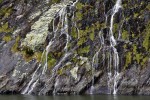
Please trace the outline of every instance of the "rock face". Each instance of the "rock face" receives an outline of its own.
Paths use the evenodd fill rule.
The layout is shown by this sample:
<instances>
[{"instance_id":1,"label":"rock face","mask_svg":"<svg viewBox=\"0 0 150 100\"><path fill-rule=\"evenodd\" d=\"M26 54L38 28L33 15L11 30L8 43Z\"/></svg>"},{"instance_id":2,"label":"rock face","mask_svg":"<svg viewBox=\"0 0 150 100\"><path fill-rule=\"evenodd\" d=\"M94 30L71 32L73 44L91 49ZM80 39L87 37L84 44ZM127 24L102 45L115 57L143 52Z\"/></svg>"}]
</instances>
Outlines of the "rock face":
<instances>
[{"instance_id":1,"label":"rock face","mask_svg":"<svg viewBox=\"0 0 150 100\"><path fill-rule=\"evenodd\" d=\"M149 0L121 0L121 5L116 5L117 0L0 0L0 93L3 94L34 94L39 95L62 94L80 94L84 93L91 94L111 94L116 92L117 94L140 95L150 95L150 4ZM117 45L112 45L113 37ZM119 59L117 60L115 55L117 52ZM117 68L115 62L119 62L118 67ZM115 11L119 6L119 9Z\"/></svg>"}]
</instances>

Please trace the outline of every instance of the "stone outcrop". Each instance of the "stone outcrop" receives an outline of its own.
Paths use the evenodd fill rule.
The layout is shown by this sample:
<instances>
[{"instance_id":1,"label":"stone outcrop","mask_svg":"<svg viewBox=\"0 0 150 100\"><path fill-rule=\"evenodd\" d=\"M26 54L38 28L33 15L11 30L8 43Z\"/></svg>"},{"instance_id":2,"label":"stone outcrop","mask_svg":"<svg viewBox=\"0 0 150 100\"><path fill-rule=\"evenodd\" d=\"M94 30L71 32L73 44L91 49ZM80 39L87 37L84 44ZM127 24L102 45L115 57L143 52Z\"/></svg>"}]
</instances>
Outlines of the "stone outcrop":
<instances>
[{"instance_id":1,"label":"stone outcrop","mask_svg":"<svg viewBox=\"0 0 150 100\"><path fill-rule=\"evenodd\" d=\"M29 91L26 93L39 95L62 94L81 94L85 93L90 94L90 93L97 94L108 94L113 92L114 79L110 80L110 87L108 87L108 76L109 50L110 52L109 46L111 41L109 39L109 31L112 9L115 4L115 0L0 0L0 94L22 94L30 82L32 83L29 87ZM117 50L119 57L119 74L116 79L117 83L117 94L140 95L150 95L150 22L150 2L147 0L122 0L122 6L114 16L113 33L117 43L115 47ZM64 11L62 16L58 14L62 11ZM105 46L101 43L105 41ZM31 81L34 77L35 75L35 80ZM104 41L102 41L103 37Z\"/></svg>"}]
</instances>

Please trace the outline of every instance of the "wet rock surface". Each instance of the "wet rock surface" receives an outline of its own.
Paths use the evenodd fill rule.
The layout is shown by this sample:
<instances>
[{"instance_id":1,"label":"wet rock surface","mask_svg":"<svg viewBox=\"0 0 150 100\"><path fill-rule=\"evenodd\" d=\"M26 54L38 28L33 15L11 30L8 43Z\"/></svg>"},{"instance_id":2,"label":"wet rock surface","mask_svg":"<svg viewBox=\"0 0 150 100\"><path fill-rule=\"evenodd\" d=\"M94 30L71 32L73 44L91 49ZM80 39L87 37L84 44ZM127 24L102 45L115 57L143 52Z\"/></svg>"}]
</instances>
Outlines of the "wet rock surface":
<instances>
[{"instance_id":1,"label":"wet rock surface","mask_svg":"<svg viewBox=\"0 0 150 100\"><path fill-rule=\"evenodd\" d=\"M63 0L65 1L57 0L49 0L49 3L45 0L0 0L0 94L20 94L24 92L30 82L31 83L26 94L44 95L59 94L81 94L85 93L90 94L112 94L113 92L114 79L109 80L108 75L108 69L107 67L109 62L108 58L110 49L109 48L110 43L109 38L109 31L112 9L115 4L115 0ZM150 95L150 2L147 0L122 0L122 6L115 15L114 18L113 30L114 36L117 42L116 48L119 56L119 76L116 78L117 82L117 94L140 95ZM105 45L102 44L101 33L104 38ZM93 61L95 53L99 53L98 54ZM110 81L110 87L108 87L108 81ZM48 46L51 40L52 45ZM48 70L44 70L45 67ZM34 81L30 81L34 78Z\"/></svg>"}]
</instances>

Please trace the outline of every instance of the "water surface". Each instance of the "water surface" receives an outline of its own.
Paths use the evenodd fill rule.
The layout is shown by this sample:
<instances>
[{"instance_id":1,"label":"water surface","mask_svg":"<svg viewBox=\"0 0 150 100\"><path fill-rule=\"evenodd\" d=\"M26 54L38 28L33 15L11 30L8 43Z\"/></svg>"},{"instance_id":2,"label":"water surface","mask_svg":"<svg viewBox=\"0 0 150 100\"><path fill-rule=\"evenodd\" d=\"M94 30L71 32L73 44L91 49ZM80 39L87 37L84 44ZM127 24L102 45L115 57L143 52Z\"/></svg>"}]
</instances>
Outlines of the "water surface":
<instances>
[{"instance_id":1,"label":"water surface","mask_svg":"<svg viewBox=\"0 0 150 100\"><path fill-rule=\"evenodd\" d=\"M0 100L150 100L150 96L124 96L108 95L80 95L64 96L39 96L23 95L0 95Z\"/></svg>"}]
</instances>

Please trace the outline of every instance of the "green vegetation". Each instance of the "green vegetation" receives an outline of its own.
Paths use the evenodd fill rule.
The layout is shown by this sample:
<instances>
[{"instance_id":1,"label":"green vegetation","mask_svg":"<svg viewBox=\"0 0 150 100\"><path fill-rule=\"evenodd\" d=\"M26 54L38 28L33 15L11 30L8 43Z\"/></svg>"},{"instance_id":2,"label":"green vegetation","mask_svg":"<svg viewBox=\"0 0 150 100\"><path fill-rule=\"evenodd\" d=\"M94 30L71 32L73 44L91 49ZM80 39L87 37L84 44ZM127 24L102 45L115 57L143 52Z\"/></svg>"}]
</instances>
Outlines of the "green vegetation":
<instances>
[{"instance_id":1,"label":"green vegetation","mask_svg":"<svg viewBox=\"0 0 150 100\"><path fill-rule=\"evenodd\" d=\"M20 50L18 49L20 37L18 36L16 39L14 44L11 49L12 52L18 52Z\"/></svg>"},{"instance_id":2,"label":"green vegetation","mask_svg":"<svg viewBox=\"0 0 150 100\"><path fill-rule=\"evenodd\" d=\"M11 36L7 35L3 37L3 41L7 42L11 41Z\"/></svg>"},{"instance_id":3,"label":"green vegetation","mask_svg":"<svg viewBox=\"0 0 150 100\"><path fill-rule=\"evenodd\" d=\"M4 0L0 0L0 5L3 1Z\"/></svg>"},{"instance_id":4,"label":"green vegetation","mask_svg":"<svg viewBox=\"0 0 150 100\"><path fill-rule=\"evenodd\" d=\"M13 31L13 29L11 28L9 28L8 22L4 23L0 28L0 33L5 32L5 33L9 33Z\"/></svg>"},{"instance_id":5,"label":"green vegetation","mask_svg":"<svg viewBox=\"0 0 150 100\"><path fill-rule=\"evenodd\" d=\"M48 56L48 67L50 70L52 66L53 67L56 63L57 60L50 54Z\"/></svg>"},{"instance_id":6,"label":"green vegetation","mask_svg":"<svg viewBox=\"0 0 150 100\"><path fill-rule=\"evenodd\" d=\"M79 39L77 45L78 43L78 47L79 46L86 42L87 40L87 38L85 37L83 37Z\"/></svg>"},{"instance_id":7,"label":"green vegetation","mask_svg":"<svg viewBox=\"0 0 150 100\"><path fill-rule=\"evenodd\" d=\"M149 51L150 53L150 21L146 27L146 31L143 33L145 33L144 37L143 46L145 47L146 51Z\"/></svg>"},{"instance_id":8,"label":"green vegetation","mask_svg":"<svg viewBox=\"0 0 150 100\"><path fill-rule=\"evenodd\" d=\"M140 52L136 49L138 49L138 46L135 44L134 43L131 47L131 51L130 49L125 55L126 60L125 61L125 68L129 68L128 67L131 63L132 65L135 60L137 64L141 65L142 68L144 65L148 60L148 54L147 56L146 52L144 52L140 51ZM125 47L126 49L126 46Z\"/></svg>"},{"instance_id":9,"label":"green vegetation","mask_svg":"<svg viewBox=\"0 0 150 100\"><path fill-rule=\"evenodd\" d=\"M69 69L73 66L72 64L68 64L67 66L67 64L64 66L62 67L64 68L58 69L57 73L58 75L62 75L66 73L64 72Z\"/></svg>"},{"instance_id":10,"label":"green vegetation","mask_svg":"<svg viewBox=\"0 0 150 100\"><path fill-rule=\"evenodd\" d=\"M122 35L122 39L127 40L129 39L129 33L125 30L123 30Z\"/></svg>"},{"instance_id":11,"label":"green vegetation","mask_svg":"<svg viewBox=\"0 0 150 100\"><path fill-rule=\"evenodd\" d=\"M16 39L14 44L11 49L12 52L18 52L22 54L24 59L27 61L29 61L33 59L34 58L38 58L36 59L40 61L40 57L38 56L41 56L41 53L37 53L39 52L35 53L30 49L26 47L27 48L25 48L21 51L19 48L19 43L21 38L18 36Z\"/></svg>"},{"instance_id":12,"label":"green vegetation","mask_svg":"<svg viewBox=\"0 0 150 100\"><path fill-rule=\"evenodd\" d=\"M132 59L132 52L127 52L125 58L126 56L125 64L125 68L127 68L132 62L131 63Z\"/></svg>"},{"instance_id":13,"label":"green vegetation","mask_svg":"<svg viewBox=\"0 0 150 100\"><path fill-rule=\"evenodd\" d=\"M78 54L89 53L90 49L90 46L85 46L87 47L79 48L78 50Z\"/></svg>"},{"instance_id":14,"label":"green vegetation","mask_svg":"<svg viewBox=\"0 0 150 100\"><path fill-rule=\"evenodd\" d=\"M56 3L60 3L61 0L51 0L48 4L48 6L52 6L51 5Z\"/></svg>"},{"instance_id":15,"label":"green vegetation","mask_svg":"<svg viewBox=\"0 0 150 100\"><path fill-rule=\"evenodd\" d=\"M10 7L7 8L6 6L5 8L1 8L0 11L0 16L3 16L1 17L6 18L11 15L12 11L12 8ZM1 1L0 0L0 2L1 2Z\"/></svg>"},{"instance_id":16,"label":"green vegetation","mask_svg":"<svg viewBox=\"0 0 150 100\"><path fill-rule=\"evenodd\" d=\"M149 11L150 9L150 5L149 3L146 7Z\"/></svg>"},{"instance_id":17,"label":"green vegetation","mask_svg":"<svg viewBox=\"0 0 150 100\"><path fill-rule=\"evenodd\" d=\"M81 12L77 12L76 15L78 20L82 20L83 16L83 14Z\"/></svg>"},{"instance_id":18,"label":"green vegetation","mask_svg":"<svg viewBox=\"0 0 150 100\"><path fill-rule=\"evenodd\" d=\"M52 3L58 3L62 0L51 0Z\"/></svg>"},{"instance_id":19,"label":"green vegetation","mask_svg":"<svg viewBox=\"0 0 150 100\"><path fill-rule=\"evenodd\" d=\"M71 35L73 38L77 38L78 36L78 32L76 28L74 27L72 27L71 34Z\"/></svg>"}]
</instances>

